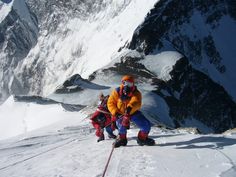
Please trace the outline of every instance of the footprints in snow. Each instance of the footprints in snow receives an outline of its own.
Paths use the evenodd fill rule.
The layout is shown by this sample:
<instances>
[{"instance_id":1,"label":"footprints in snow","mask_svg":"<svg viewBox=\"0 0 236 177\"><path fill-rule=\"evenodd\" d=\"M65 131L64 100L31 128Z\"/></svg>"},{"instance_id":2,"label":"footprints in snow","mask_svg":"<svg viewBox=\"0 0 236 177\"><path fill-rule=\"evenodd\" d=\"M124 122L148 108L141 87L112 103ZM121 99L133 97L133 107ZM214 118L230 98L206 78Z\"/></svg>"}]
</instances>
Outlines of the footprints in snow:
<instances>
[{"instance_id":1,"label":"footprints in snow","mask_svg":"<svg viewBox=\"0 0 236 177\"><path fill-rule=\"evenodd\" d=\"M113 167L112 172L113 170L117 172L116 177L130 176L137 176L136 173L139 176L145 177L149 177L153 176L155 168L155 162L153 161L151 156L146 153L147 149L142 147L136 146L138 147L135 147L129 148L125 147L119 150L123 151L118 153L121 155L119 155L116 152L114 156L118 156L119 160L119 161L115 170ZM127 158L125 158L125 154L129 155L129 157ZM117 158L114 160L118 160ZM129 166L129 168L126 167Z\"/></svg>"}]
</instances>

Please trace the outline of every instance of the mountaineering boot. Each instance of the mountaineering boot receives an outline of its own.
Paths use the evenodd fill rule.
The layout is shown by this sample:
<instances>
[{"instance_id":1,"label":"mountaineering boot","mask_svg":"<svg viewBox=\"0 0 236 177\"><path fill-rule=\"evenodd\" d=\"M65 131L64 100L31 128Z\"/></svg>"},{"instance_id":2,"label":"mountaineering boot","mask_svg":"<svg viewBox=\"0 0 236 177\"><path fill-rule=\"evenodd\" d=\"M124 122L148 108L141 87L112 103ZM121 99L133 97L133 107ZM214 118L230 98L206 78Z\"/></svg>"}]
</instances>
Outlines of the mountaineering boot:
<instances>
[{"instance_id":1,"label":"mountaineering boot","mask_svg":"<svg viewBox=\"0 0 236 177\"><path fill-rule=\"evenodd\" d=\"M112 134L108 134L108 137L111 139L116 139L116 134L115 136L112 132Z\"/></svg>"},{"instance_id":2,"label":"mountaineering boot","mask_svg":"<svg viewBox=\"0 0 236 177\"><path fill-rule=\"evenodd\" d=\"M127 144L127 139L116 139L116 140L113 144L114 147L116 148L122 146L126 146Z\"/></svg>"},{"instance_id":3,"label":"mountaineering boot","mask_svg":"<svg viewBox=\"0 0 236 177\"><path fill-rule=\"evenodd\" d=\"M104 139L104 134L103 134L98 138L97 142L103 141L105 138Z\"/></svg>"},{"instance_id":4,"label":"mountaineering boot","mask_svg":"<svg viewBox=\"0 0 236 177\"><path fill-rule=\"evenodd\" d=\"M155 140L152 139L147 137L145 140L143 140L138 138L137 140L137 144L141 146L145 145L150 146L156 145L155 144Z\"/></svg>"},{"instance_id":5,"label":"mountaineering boot","mask_svg":"<svg viewBox=\"0 0 236 177\"><path fill-rule=\"evenodd\" d=\"M148 137L148 133L147 133L143 131L139 131L138 136L137 143L141 146L146 145L151 146L155 145L155 141L153 139L149 138Z\"/></svg>"},{"instance_id":6,"label":"mountaineering boot","mask_svg":"<svg viewBox=\"0 0 236 177\"><path fill-rule=\"evenodd\" d=\"M127 140L126 135L119 135L118 137L113 144L114 147L116 148L122 146L126 146L127 144Z\"/></svg>"}]
</instances>

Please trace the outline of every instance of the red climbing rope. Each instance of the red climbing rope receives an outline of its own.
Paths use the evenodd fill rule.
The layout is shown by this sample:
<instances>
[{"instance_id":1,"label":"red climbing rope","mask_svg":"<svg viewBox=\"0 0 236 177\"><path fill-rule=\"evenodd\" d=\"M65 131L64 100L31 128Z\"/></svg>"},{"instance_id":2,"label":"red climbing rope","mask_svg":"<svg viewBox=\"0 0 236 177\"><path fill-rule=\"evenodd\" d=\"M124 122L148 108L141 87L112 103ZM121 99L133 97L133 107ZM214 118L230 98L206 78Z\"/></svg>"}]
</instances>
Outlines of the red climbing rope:
<instances>
[{"instance_id":1,"label":"red climbing rope","mask_svg":"<svg viewBox=\"0 0 236 177\"><path fill-rule=\"evenodd\" d=\"M112 154L114 150L114 146L112 146L112 150L111 151L108 159L104 170L103 173L102 177L105 177L106 172L111 158Z\"/></svg>"}]
</instances>

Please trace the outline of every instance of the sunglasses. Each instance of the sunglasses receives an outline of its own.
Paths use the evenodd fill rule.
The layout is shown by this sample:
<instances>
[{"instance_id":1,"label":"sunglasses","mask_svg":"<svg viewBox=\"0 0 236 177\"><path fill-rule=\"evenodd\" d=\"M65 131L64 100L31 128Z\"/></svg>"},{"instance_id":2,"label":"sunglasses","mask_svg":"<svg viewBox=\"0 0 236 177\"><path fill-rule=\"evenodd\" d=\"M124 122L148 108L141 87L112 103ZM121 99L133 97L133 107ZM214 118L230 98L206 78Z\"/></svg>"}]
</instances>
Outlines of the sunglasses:
<instances>
[{"instance_id":1,"label":"sunglasses","mask_svg":"<svg viewBox=\"0 0 236 177\"><path fill-rule=\"evenodd\" d=\"M124 86L133 87L134 83L132 82L126 81L122 81L122 83Z\"/></svg>"}]
</instances>

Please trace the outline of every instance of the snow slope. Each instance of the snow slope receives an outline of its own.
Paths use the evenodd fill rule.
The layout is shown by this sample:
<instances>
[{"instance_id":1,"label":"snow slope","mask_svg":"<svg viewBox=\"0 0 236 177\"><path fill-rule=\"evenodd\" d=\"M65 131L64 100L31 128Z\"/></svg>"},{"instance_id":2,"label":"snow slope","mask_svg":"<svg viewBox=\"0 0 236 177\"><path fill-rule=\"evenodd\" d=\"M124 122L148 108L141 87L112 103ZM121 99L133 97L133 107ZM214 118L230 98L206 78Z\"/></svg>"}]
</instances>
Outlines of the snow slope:
<instances>
[{"instance_id":1,"label":"snow slope","mask_svg":"<svg viewBox=\"0 0 236 177\"><path fill-rule=\"evenodd\" d=\"M207 34L211 31L210 34L213 38L217 49L219 53L219 56L221 56L221 60L220 61L215 63L209 60L207 56L203 55L203 60L202 64L195 64L194 66L198 69L204 72L204 71L215 81L223 86L229 94L229 96L230 94L235 101L236 99L236 93L234 89L236 85L236 77L234 73L234 67L236 63L234 59L235 54L236 54L234 46L235 44L235 39L234 35L231 34L236 34L236 30L235 21L228 16L223 17L219 22L218 27L216 30L212 30L210 25L203 25L206 23L200 18L200 14L196 13L192 18L192 23L198 26L204 28L200 30L199 29L200 33L199 32L195 33L200 36L204 36L204 33ZM219 72L216 67L216 63L219 65L218 68L219 66L223 66L226 68L224 73ZM187 30L189 34L192 34L191 30L194 31L193 29L189 29L189 27L187 27L183 30Z\"/></svg>"},{"instance_id":2,"label":"snow slope","mask_svg":"<svg viewBox=\"0 0 236 177\"><path fill-rule=\"evenodd\" d=\"M1 1L0 2L0 23L3 21L10 11L11 11L12 7L14 1L13 1L8 4L4 3Z\"/></svg>"},{"instance_id":3,"label":"snow slope","mask_svg":"<svg viewBox=\"0 0 236 177\"><path fill-rule=\"evenodd\" d=\"M13 177L96 177L102 176L103 171L112 147L113 140L107 139L99 143L96 142L94 131L89 121L89 115L94 110L88 107L78 112L74 113L68 112L63 112L63 119L52 124L33 131L31 131L10 139L0 141L0 177L4 177L8 176ZM236 158L235 147L236 133L231 132L223 135L196 135L184 130L169 130L152 127L150 136L156 140L157 145L152 147L138 146L136 142L137 128L132 126L128 133L128 145L114 150L106 175L108 177L124 177L145 176L154 177L158 176L165 177L177 176L186 177L213 177L217 176L224 177L234 177L236 174ZM49 120L52 114L44 114L43 120ZM61 113L62 107L53 107L55 112ZM41 111L31 107L35 114L41 115Z\"/></svg>"},{"instance_id":4,"label":"snow slope","mask_svg":"<svg viewBox=\"0 0 236 177\"><path fill-rule=\"evenodd\" d=\"M40 105L38 104L32 103L16 102L13 100L13 96L11 96L4 104L0 106L0 140L4 139L24 133L43 127L49 125L58 121L67 119L73 117L77 117L77 114L76 114L72 112L65 112L59 104Z\"/></svg>"},{"instance_id":5,"label":"snow slope","mask_svg":"<svg viewBox=\"0 0 236 177\"><path fill-rule=\"evenodd\" d=\"M172 71L173 67L179 59L183 57L181 54L175 51L165 51L160 53L156 55L147 55L143 61L141 63L145 65L147 69L151 71L157 75L159 79L166 81L170 80L171 78L172 77L168 74Z\"/></svg>"}]
</instances>

